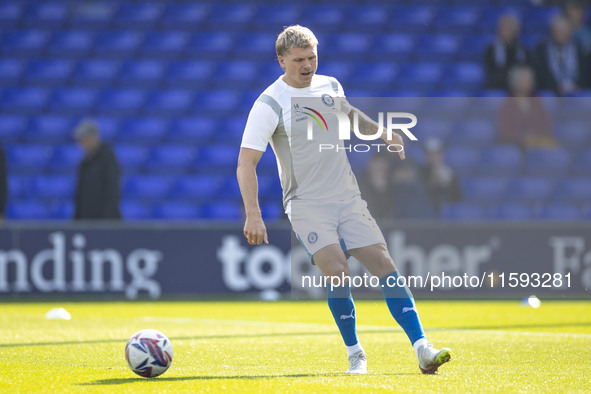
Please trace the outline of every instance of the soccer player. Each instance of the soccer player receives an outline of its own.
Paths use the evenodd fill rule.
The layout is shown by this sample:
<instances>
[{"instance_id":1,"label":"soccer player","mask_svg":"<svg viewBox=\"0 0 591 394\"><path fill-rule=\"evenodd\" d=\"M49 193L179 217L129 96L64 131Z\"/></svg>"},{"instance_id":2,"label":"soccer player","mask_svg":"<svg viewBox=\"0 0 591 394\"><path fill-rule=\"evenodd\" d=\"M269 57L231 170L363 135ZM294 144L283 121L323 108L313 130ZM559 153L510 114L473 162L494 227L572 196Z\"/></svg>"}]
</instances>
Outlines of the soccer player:
<instances>
[{"instance_id":1,"label":"soccer player","mask_svg":"<svg viewBox=\"0 0 591 394\"><path fill-rule=\"evenodd\" d=\"M244 234L251 245L268 244L268 237L259 207L256 167L269 142L276 154L283 192L284 206L295 233L326 278L349 276L349 269L344 251L358 259L380 281L387 305L393 317L404 330L415 350L421 372L431 374L450 359L450 349L436 350L427 340L416 309L414 299L408 288L397 286L395 282L399 275L387 249L384 237L367 209L367 204L361 198L356 180L344 151L316 154L302 135L306 134L305 122L300 122L300 127L293 127L292 116L301 117L301 108L292 109L292 98L318 97L328 106L339 105L352 121L357 115L359 131L364 134L377 134L379 126L362 112L348 104L340 83L334 78L316 74L318 62L316 36L307 28L296 25L285 28L276 39L276 50L279 64L285 72L260 95L251 109L244 132L238 161L237 176L246 212ZM349 363L348 374L367 374L367 358L357 336L354 301L351 296L350 283L346 282L343 286L327 287L328 304L347 349ZM388 145L403 145L402 137L394 132L390 140L385 132L382 137ZM328 132L336 122L336 117L326 116ZM324 138L333 138L335 144L339 142L337 132L322 134ZM404 160L404 151L400 149L399 156Z\"/></svg>"}]
</instances>

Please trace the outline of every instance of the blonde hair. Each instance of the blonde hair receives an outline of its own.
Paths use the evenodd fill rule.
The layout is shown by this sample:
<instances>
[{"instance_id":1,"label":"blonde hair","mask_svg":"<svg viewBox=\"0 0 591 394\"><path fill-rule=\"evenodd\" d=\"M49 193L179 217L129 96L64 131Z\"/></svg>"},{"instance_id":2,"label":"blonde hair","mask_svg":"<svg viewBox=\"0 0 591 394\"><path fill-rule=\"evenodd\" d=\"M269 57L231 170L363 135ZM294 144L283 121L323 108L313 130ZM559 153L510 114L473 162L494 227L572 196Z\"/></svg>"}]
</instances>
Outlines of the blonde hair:
<instances>
[{"instance_id":1,"label":"blonde hair","mask_svg":"<svg viewBox=\"0 0 591 394\"><path fill-rule=\"evenodd\" d=\"M298 25L293 25L285 28L278 36L276 43L276 50L277 56L284 56L287 51L292 48L306 48L318 45L318 40L312 31L305 27Z\"/></svg>"}]
</instances>

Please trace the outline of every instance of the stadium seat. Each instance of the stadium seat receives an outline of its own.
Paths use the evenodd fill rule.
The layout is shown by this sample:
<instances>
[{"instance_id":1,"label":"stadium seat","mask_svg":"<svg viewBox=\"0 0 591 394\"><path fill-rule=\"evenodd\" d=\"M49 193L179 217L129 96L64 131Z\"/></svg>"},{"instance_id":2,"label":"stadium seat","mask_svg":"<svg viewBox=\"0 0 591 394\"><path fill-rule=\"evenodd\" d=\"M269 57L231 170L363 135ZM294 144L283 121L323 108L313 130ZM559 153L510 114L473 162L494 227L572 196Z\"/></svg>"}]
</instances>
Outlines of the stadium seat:
<instances>
[{"instance_id":1,"label":"stadium seat","mask_svg":"<svg viewBox=\"0 0 591 394\"><path fill-rule=\"evenodd\" d=\"M92 112L98 96L98 91L94 89L78 88L65 88L61 89L57 89L54 93L51 100L50 105L51 110L63 115L67 115L86 116Z\"/></svg>"},{"instance_id":2,"label":"stadium seat","mask_svg":"<svg viewBox=\"0 0 591 394\"><path fill-rule=\"evenodd\" d=\"M218 122L219 130L224 132L215 133L214 137L214 141L220 143L220 144L239 145L246 125L247 117L245 116L239 116L235 117L231 117L224 119L222 119Z\"/></svg>"},{"instance_id":3,"label":"stadium seat","mask_svg":"<svg viewBox=\"0 0 591 394\"><path fill-rule=\"evenodd\" d=\"M109 87L120 69L120 65L119 61L95 59L93 60L80 60L73 74L72 79L76 86L100 87L103 88Z\"/></svg>"},{"instance_id":4,"label":"stadium seat","mask_svg":"<svg viewBox=\"0 0 591 394\"><path fill-rule=\"evenodd\" d=\"M10 58L4 58L0 60L0 82L3 87L17 85L21 82L20 79L24 74L25 70L26 62L22 60L18 59Z\"/></svg>"},{"instance_id":5,"label":"stadium seat","mask_svg":"<svg viewBox=\"0 0 591 394\"><path fill-rule=\"evenodd\" d=\"M392 33L388 34L380 34L377 36L371 49L372 59L376 61L403 62L410 61L415 52L415 38L412 34L398 33Z\"/></svg>"},{"instance_id":6,"label":"stadium seat","mask_svg":"<svg viewBox=\"0 0 591 394\"><path fill-rule=\"evenodd\" d=\"M18 56L38 56L42 51L49 37L49 32L42 30L10 30L2 32L0 48L1 48L0 52L4 56L9 56L13 57Z\"/></svg>"},{"instance_id":7,"label":"stadium seat","mask_svg":"<svg viewBox=\"0 0 591 394\"><path fill-rule=\"evenodd\" d=\"M465 201L475 203L490 202L492 203L502 201L504 200L507 190L508 184L508 179L500 177L479 177L475 178L461 179L462 189L462 194Z\"/></svg>"},{"instance_id":8,"label":"stadium seat","mask_svg":"<svg viewBox=\"0 0 591 394\"><path fill-rule=\"evenodd\" d=\"M161 175L137 175L126 177L123 189L125 198L143 198L145 201L165 198L168 196L173 184L174 179L170 177Z\"/></svg>"},{"instance_id":9,"label":"stadium seat","mask_svg":"<svg viewBox=\"0 0 591 394\"><path fill-rule=\"evenodd\" d=\"M143 168L149 157L149 149L148 147L129 144L117 144L114 148L115 153L119 163L121 170L123 174L136 174L143 170Z\"/></svg>"},{"instance_id":10,"label":"stadium seat","mask_svg":"<svg viewBox=\"0 0 591 394\"><path fill-rule=\"evenodd\" d=\"M441 218L452 221L482 221L487 219L487 214L486 209L478 205L470 203L456 203L454 204L444 204L441 208Z\"/></svg>"},{"instance_id":11,"label":"stadium seat","mask_svg":"<svg viewBox=\"0 0 591 394\"><path fill-rule=\"evenodd\" d=\"M211 77L215 67L215 63L207 61L200 61L184 61L174 62L170 65L165 82L168 86L177 88L202 88L208 85L211 81Z\"/></svg>"},{"instance_id":12,"label":"stadium seat","mask_svg":"<svg viewBox=\"0 0 591 394\"><path fill-rule=\"evenodd\" d=\"M167 135L167 140L174 143L183 143L192 145L196 145L200 144L205 145L211 140L218 130L216 121L207 117L186 117L184 118L174 119L170 131Z\"/></svg>"},{"instance_id":13,"label":"stadium seat","mask_svg":"<svg viewBox=\"0 0 591 394\"><path fill-rule=\"evenodd\" d=\"M216 4L212 6L209 17L206 21L208 29L212 31L219 29L219 26L224 26L224 31L243 31L250 26L255 11L255 7L249 4L232 3L234 4Z\"/></svg>"},{"instance_id":14,"label":"stadium seat","mask_svg":"<svg viewBox=\"0 0 591 394\"><path fill-rule=\"evenodd\" d=\"M98 116L94 119L99 129L102 139L107 142L111 142L116 140L119 133L119 128L120 122L117 118L113 118L104 116Z\"/></svg>"},{"instance_id":15,"label":"stadium seat","mask_svg":"<svg viewBox=\"0 0 591 394\"><path fill-rule=\"evenodd\" d=\"M183 220L192 220L199 219L204 216L204 208L201 206L193 203L174 201L169 201L156 205L154 208L154 217L157 219L174 220L172 221Z\"/></svg>"},{"instance_id":16,"label":"stadium seat","mask_svg":"<svg viewBox=\"0 0 591 394\"><path fill-rule=\"evenodd\" d=\"M574 164L572 170L575 175L580 176L591 176L591 149L580 152L574 159Z\"/></svg>"},{"instance_id":17,"label":"stadium seat","mask_svg":"<svg viewBox=\"0 0 591 394\"><path fill-rule=\"evenodd\" d=\"M69 21L70 25L76 28L89 29L105 29L109 27L114 18L117 5L115 2L74 2L71 6L70 16Z\"/></svg>"},{"instance_id":18,"label":"stadium seat","mask_svg":"<svg viewBox=\"0 0 591 394\"><path fill-rule=\"evenodd\" d=\"M348 85L354 88L360 88L374 90L380 90L385 85L393 84L397 71L397 67L391 63L379 62L373 63L358 63L353 72L355 76Z\"/></svg>"},{"instance_id":19,"label":"stadium seat","mask_svg":"<svg viewBox=\"0 0 591 394\"><path fill-rule=\"evenodd\" d=\"M458 175L462 176L471 175L475 173L480 157L480 150L474 148L459 146L453 146L444 150L445 163L447 163Z\"/></svg>"},{"instance_id":20,"label":"stadium seat","mask_svg":"<svg viewBox=\"0 0 591 394\"><path fill-rule=\"evenodd\" d=\"M171 196L176 198L195 199L203 199L204 201L208 199L215 198L218 194L222 185L223 178L217 176L207 175L193 175L189 176L179 176L171 192Z\"/></svg>"},{"instance_id":21,"label":"stadium seat","mask_svg":"<svg viewBox=\"0 0 591 394\"><path fill-rule=\"evenodd\" d=\"M182 174L188 172L189 167L192 165L197 155L197 151L194 147L182 145L160 145L152 148L150 154L146 169L149 173L156 174Z\"/></svg>"},{"instance_id":22,"label":"stadium seat","mask_svg":"<svg viewBox=\"0 0 591 394\"><path fill-rule=\"evenodd\" d=\"M209 145L202 148L196 162L197 170L204 167L215 169L215 167L221 167L221 169L234 169L237 163L239 150L238 145L223 145L219 144L217 145Z\"/></svg>"},{"instance_id":23,"label":"stadium seat","mask_svg":"<svg viewBox=\"0 0 591 394\"><path fill-rule=\"evenodd\" d=\"M134 56L143 38L142 33L135 31L123 31L121 32L110 31L106 32L103 32L97 35L93 53L98 58L108 57L119 58L130 58Z\"/></svg>"},{"instance_id":24,"label":"stadium seat","mask_svg":"<svg viewBox=\"0 0 591 394\"><path fill-rule=\"evenodd\" d=\"M398 6L392 9L388 23L392 26L396 26L397 31L413 34L414 33L425 33L425 26L430 26L435 14L434 13L434 9L428 6L418 5L413 6Z\"/></svg>"},{"instance_id":25,"label":"stadium seat","mask_svg":"<svg viewBox=\"0 0 591 394\"><path fill-rule=\"evenodd\" d=\"M350 57L351 56L366 56L368 55L373 43L373 39L372 35L364 33L344 33L332 36L331 40L322 48L322 57L330 60L337 61L341 61Z\"/></svg>"},{"instance_id":26,"label":"stadium seat","mask_svg":"<svg viewBox=\"0 0 591 394\"><path fill-rule=\"evenodd\" d=\"M53 200L49 207L52 220L70 220L74 217L75 207L73 201L63 200Z\"/></svg>"},{"instance_id":27,"label":"stadium seat","mask_svg":"<svg viewBox=\"0 0 591 394\"><path fill-rule=\"evenodd\" d=\"M418 37L416 46L422 50L415 52L415 57L418 62L448 62L454 60L458 51L460 50L461 41L457 36L448 34L440 34L436 35L426 34Z\"/></svg>"},{"instance_id":28,"label":"stadium seat","mask_svg":"<svg viewBox=\"0 0 591 394\"><path fill-rule=\"evenodd\" d=\"M498 205L495 210L495 218L502 220L521 221L530 220L534 218L534 213L532 208L530 205L522 203L509 202Z\"/></svg>"},{"instance_id":29,"label":"stadium seat","mask_svg":"<svg viewBox=\"0 0 591 394\"><path fill-rule=\"evenodd\" d=\"M465 92L464 94L467 95L480 89L484 86L485 78L484 71L480 63L465 63L458 63L448 66L447 70L444 75L445 80L447 85Z\"/></svg>"},{"instance_id":30,"label":"stadium seat","mask_svg":"<svg viewBox=\"0 0 591 394\"><path fill-rule=\"evenodd\" d=\"M574 203L587 203L591 202L591 180L588 178L568 178L560 181L555 189L554 200L555 201Z\"/></svg>"},{"instance_id":31,"label":"stadium seat","mask_svg":"<svg viewBox=\"0 0 591 394\"><path fill-rule=\"evenodd\" d=\"M28 199L26 200L22 200L11 202L9 202L7 209L7 219L26 220L45 220L51 218L51 210L47 203L37 200Z\"/></svg>"},{"instance_id":32,"label":"stadium seat","mask_svg":"<svg viewBox=\"0 0 591 394\"><path fill-rule=\"evenodd\" d=\"M288 3L284 4L275 4L258 7L253 19L253 27L260 30L274 32L280 31L285 26L291 25L299 19L301 8L299 4L292 4Z\"/></svg>"},{"instance_id":33,"label":"stadium seat","mask_svg":"<svg viewBox=\"0 0 591 394\"><path fill-rule=\"evenodd\" d=\"M157 144L163 140L167 132L170 123L165 119L157 117L145 117L139 118L129 119L122 122L121 127L122 131L118 137L118 141L129 143L145 145L152 145Z\"/></svg>"},{"instance_id":34,"label":"stadium seat","mask_svg":"<svg viewBox=\"0 0 591 394\"><path fill-rule=\"evenodd\" d=\"M526 203L545 202L552 194L556 184L556 179L551 177L520 177L512 180L509 185L507 196L508 200Z\"/></svg>"},{"instance_id":35,"label":"stadium seat","mask_svg":"<svg viewBox=\"0 0 591 394\"><path fill-rule=\"evenodd\" d=\"M27 83L39 86L43 85L46 86L55 86L64 85L72 72L74 64L71 60L53 59L51 60L34 60L29 63L26 75Z\"/></svg>"},{"instance_id":36,"label":"stadium seat","mask_svg":"<svg viewBox=\"0 0 591 394\"><path fill-rule=\"evenodd\" d=\"M69 199L73 198L76 185L76 176L53 175L51 176L44 175L46 176L37 176L32 179L32 194L37 198L42 198L46 199L50 198Z\"/></svg>"},{"instance_id":37,"label":"stadium seat","mask_svg":"<svg viewBox=\"0 0 591 394\"><path fill-rule=\"evenodd\" d=\"M49 100L50 91L48 89L23 87L24 88L11 88L5 89L2 93L2 99L0 106L4 113L23 114L28 114L35 115L41 113L45 108Z\"/></svg>"},{"instance_id":38,"label":"stadium seat","mask_svg":"<svg viewBox=\"0 0 591 394\"><path fill-rule=\"evenodd\" d=\"M267 221L272 220L278 220L282 218L284 214L284 210L282 208L281 204L278 199L276 203L266 203L262 204L261 208L261 212L263 219Z\"/></svg>"},{"instance_id":39,"label":"stadium seat","mask_svg":"<svg viewBox=\"0 0 591 394\"><path fill-rule=\"evenodd\" d=\"M47 2L39 2L31 3L27 9L24 20L27 25L36 28L54 28L63 26L68 15L68 6L66 2L49 1Z\"/></svg>"},{"instance_id":40,"label":"stadium seat","mask_svg":"<svg viewBox=\"0 0 591 394\"><path fill-rule=\"evenodd\" d=\"M218 31L205 31L193 35L188 44L186 54L189 57L196 58L196 60L203 60L204 58L214 60L226 59L233 47L235 38L231 33Z\"/></svg>"},{"instance_id":41,"label":"stadium seat","mask_svg":"<svg viewBox=\"0 0 591 394\"><path fill-rule=\"evenodd\" d=\"M526 171L529 175L552 176L561 176L566 174L570 168L570 156L567 151L560 149L533 149L526 152Z\"/></svg>"},{"instance_id":42,"label":"stadium seat","mask_svg":"<svg viewBox=\"0 0 591 394\"><path fill-rule=\"evenodd\" d=\"M168 90L157 90L150 93L144 107L144 114L152 116L185 116L188 110L194 107L194 100L193 91L186 89L170 89Z\"/></svg>"},{"instance_id":43,"label":"stadium seat","mask_svg":"<svg viewBox=\"0 0 591 394\"><path fill-rule=\"evenodd\" d=\"M49 164L49 171L53 174L66 174L73 175L77 173L78 166L83 158L84 154L81 147L77 146L74 144L68 144L66 145L58 145L54 147L54 153L51 161Z\"/></svg>"},{"instance_id":44,"label":"stadium seat","mask_svg":"<svg viewBox=\"0 0 591 394\"><path fill-rule=\"evenodd\" d=\"M470 62L478 59L482 59L484 55L486 47L496 39L492 32L496 31L496 27L483 34L479 35L470 35L462 37L462 45L460 49L456 54L456 60L461 61ZM503 95L506 96L505 91Z\"/></svg>"},{"instance_id":45,"label":"stadium seat","mask_svg":"<svg viewBox=\"0 0 591 394\"><path fill-rule=\"evenodd\" d=\"M62 31L57 31L53 33L47 47L47 52L53 56L69 57L78 58L82 58L89 52L92 47L94 36L92 32L81 30L66 30Z\"/></svg>"},{"instance_id":46,"label":"stadium seat","mask_svg":"<svg viewBox=\"0 0 591 394\"><path fill-rule=\"evenodd\" d=\"M120 208L123 219L128 220L143 220L152 218L152 214L153 208L151 204L144 202L140 200L130 199L123 199L120 205Z\"/></svg>"},{"instance_id":47,"label":"stadium seat","mask_svg":"<svg viewBox=\"0 0 591 394\"><path fill-rule=\"evenodd\" d=\"M31 176L22 176L9 174L7 179L8 183L9 200L18 201L23 199L30 195L31 191Z\"/></svg>"},{"instance_id":48,"label":"stadium seat","mask_svg":"<svg viewBox=\"0 0 591 394\"><path fill-rule=\"evenodd\" d=\"M480 162L478 166L478 172L481 174L491 176L513 176L521 174L522 168L523 167L521 151L515 146L509 145L499 145L497 146L493 146L488 149L484 149L481 156Z\"/></svg>"},{"instance_id":49,"label":"stadium seat","mask_svg":"<svg viewBox=\"0 0 591 394\"><path fill-rule=\"evenodd\" d=\"M309 26L313 31L324 32L333 32L340 29L344 16L344 11L342 7L326 4L318 4L314 7L303 7L301 19L304 26Z\"/></svg>"},{"instance_id":50,"label":"stadium seat","mask_svg":"<svg viewBox=\"0 0 591 394\"><path fill-rule=\"evenodd\" d=\"M43 173L51 159L53 153L53 149L46 145L36 145L28 144L26 145L11 145L6 147L7 162L10 169L11 174L20 175L24 175L39 174Z\"/></svg>"},{"instance_id":51,"label":"stadium seat","mask_svg":"<svg viewBox=\"0 0 591 394\"><path fill-rule=\"evenodd\" d=\"M233 51L239 59L251 60L270 61L276 59L275 44L277 37L277 33L247 33L243 34L240 34L235 45L234 46Z\"/></svg>"},{"instance_id":52,"label":"stadium seat","mask_svg":"<svg viewBox=\"0 0 591 394\"><path fill-rule=\"evenodd\" d=\"M564 221L573 221L582 220L583 214L580 208L575 205L571 204L561 203L549 203L543 206L541 213L540 218L549 220Z\"/></svg>"},{"instance_id":53,"label":"stadium seat","mask_svg":"<svg viewBox=\"0 0 591 394\"><path fill-rule=\"evenodd\" d=\"M162 11L163 5L162 3L151 3L147 2L141 3L124 3L119 6L115 20L116 25L123 28L138 29L145 29L153 27L159 19Z\"/></svg>"},{"instance_id":54,"label":"stadium seat","mask_svg":"<svg viewBox=\"0 0 591 394\"><path fill-rule=\"evenodd\" d=\"M458 123L457 128L453 134L453 141L454 145L470 147L480 149L494 145L496 138L496 125L490 121L478 119L465 119Z\"/></svg>"},{"instance_id":55,"label":"stadium seat","mask_svg":"<svg viewBox=\"0 0 591 394\"><path fill-rule=\"evenodd\" d=\"M337 61L320 61L318 68L317 73L323 75L331 76L335 78L343 83L348 80L353 73L353 64L347 62ZM274 69L278 67L274 63L270 68ZM280 73L280 68L275 71Z\"/></svg>"},{"instance_id":56,"label":"stadium seat","mask_svg":"<svg viewBox=\"0 0 591 394\"><path fill-rule=\"evenodd\" d=\"M129 116L136 115L142 107L145 100L145 93L143 90L135 89L113 89L111 90L103 91L101 96L97 105L98 108L104 115Z\"/></svg>"},{"instance_id":57,"label":"stadium seat","mask_svg":"<svg viewBox=\"0 0 591 394\"><path fill-rule=\"evenodd\" d=\"M24 13L24 9L25 4L21 1L4 1L0 3L0 28L4 30L10 28L16 27L19 22L21 17Z\"/></svg>"},{"instance_id":58,"label":"stadium seat","mask_svg":"<svg viewBox=\"0 0 591 394\"><path fill-rule=\"evenodd\" d=\"M204 113L208 113L212 117L216 118L221 117L226 117L234 114L236 109L240 104L241 97L239 92L228 90L223 90L213 90L201 91L196 99L198 108Z\"/></svg>"},{"instance_id":59,"label":"stadium seat","mask_svg":"<svg viewBox=\"0 0 591 394\"><path fill-rule=\"evenodd\" d=\"M384 27L389 23L389 10L385 4L378 5L364 4L362 5L353 5L346 11L343 26L346 26L348 30L355 32L364 31L362 32L380 33L384 31Z\"/></svg>"},{"instance_id":60,"label":"stadium seat","mask_svg":"<svg viewBox=\"0 0 591 394\"><path fill-rule=\"evenodd\" d=\"M558 125L555 129L554 133L560 144L562 146L572 151L583 150L581 149L591 148L591 129L588 123L581 121L571 121Z\"/></svg>"},{"instance_id":61,"label":"stadium seat","mask_svg":"<svg viewBox=\"0 0 591 394\"><path fill-rule=\"evenodd\" d=\"M213 76L213 82L216 87L234 89L245 89L254 86L256 80L259 74L260 65L258 62L246 61L235 61L222 63Z\"/></svg>"},{"instance_id":62,"label":"stadium seat","mask_svg":"<svg viewBox=\"0 0 591 394\"><path fill-rule=\"evenodd\" d=\"M438 86L442 76L443 68L439 63L425 63L427 62L415 64L407 63L401 65L399 73L395 82L395 86L400 89L417 90L434 89Z\"/></svg>"},{"instance_id":63,"label":"stadium seat","mask_svg":"<svg viewBox=\"0 0 591 394\"><path fill-rule=\"evenodd\" d=\"M164 11L160 19L160 26L167 28L181 29L194 30L192 29L200 28L208 16L210 4L204 3L178 3L170 2Z\"/></svg>"},{"instance_id":64,"label":"stadium seat","mask_svg":"<svg viewBox=\"0 0 591 394\"><path fill-rule=\"evenodd\" d=\"M27 128L27 118L23 116L19 116L7 115L0 114L0 142L7 144L15 144L19 142L22 136Z\"/></svg>"},{"instance_id":65,"label":"stadium seat","mask_svg":"<svg viewBox=\"0 0 591 394\"><path fill-rule=\"evenodd\" d=\"M227 202L223 201L222 202L218 202L207 205L205 213L207 218L214 219L222 221L235 221L243 219L242 205L238 202L228 201Z\"/></svg>"},{"instance_id":66,"label":"stadium seat","mask_svg":"<svg viewBox=\"0 0 591 394\"><path fill-rule=\"evenodd\" d=\"M123 64L121 71L118 77L118 85L125 87L152 88L157 87L161 84L161 80L165 75L165 64L162 62L154 60L141 60L139 61L129 61Z\"/></svg>"},{"instance_id":67,"label":"stadium seat","mask_svg":"<svg viewBox=\"0 0 591 394\"><path fill-rule=\"evenodd\" d=\"M157 58L167 60L173 60L181 56L185 50L190 38L189 33L178 31L170 31L166 32L151 32L146 35L144 42L139 53L144 57L149 58Z\"/></svg>"},{"instance_id":68,"label":"stadium seat","mask_svg":"<svg viewBox=\"0 0 591 394\"><path fill-rule=\"evenodd\" d=\"M72 138L72 130L74 126L74 120L69 117L65 117L54 115L47 115L45 116L35 117L30 119L29 126L26 132L25 138L28 143L39 144L47 144L52 145L66 143L70 142Z\"/></svg>"},{"instance_id":69,"label":"stadium seat","mask_svg":"<svg viewBox=\"0 0 591 394\"><path fill-rule=\"evenodd\" d=\"M442 119L422 117L418 114L417 116L420 121L411 130L413 134L415 134L418 139L424 141L431 138L440 139L438 140L445 141L451 136L454 126L453 122Z\"/></svg>"},{"instance_id":70,"label":"stadium seat","mask_svg":"<svg viewBox=\"0 0 591 394\"><path fill-rule=\"evenodd\" d=\"M442 33L460 34L466 36L474 32L474 30L478 28L478 23L481 13L481 7L451 6L444 6L439 9L433 22L437 32Z\"/></svg>"}]
</instances>

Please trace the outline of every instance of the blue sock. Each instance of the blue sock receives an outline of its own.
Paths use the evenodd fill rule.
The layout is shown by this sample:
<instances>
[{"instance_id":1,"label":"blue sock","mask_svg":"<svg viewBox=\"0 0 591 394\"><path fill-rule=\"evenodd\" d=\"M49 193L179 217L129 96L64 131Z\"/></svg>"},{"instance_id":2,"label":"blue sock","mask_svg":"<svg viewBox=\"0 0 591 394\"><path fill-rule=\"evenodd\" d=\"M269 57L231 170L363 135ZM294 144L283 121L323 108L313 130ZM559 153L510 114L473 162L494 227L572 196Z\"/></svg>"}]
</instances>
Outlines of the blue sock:
<instances>
[{"instance_id":1,"label":"blue sock","mask_svg":"<svg viewBox=\"0 0 591 394\"><path fill-rule=\"evenodd\" d=\"M358 339L356 329L355 306L351 295L350 286L333 287L327 286L327 294L328 304L346 346L352 346L358 343Z\"/></svg>"},{"instance_id":2,"label":"blue sock","mask_svg":"<svg viewBox=\"0 0 591 394\"><path fill-rule=\"evenodd\" d=\"M394 272L384 277L379 280L382 290L384 294L386 303L391 314L399 325L402 327L413 345L418 339L425 338L425 334L416 309L414 299L408 287L400 287L396 285L396 281L399 276L398 271ZM387 279L391 277L393 279Z\"/></svg>"}]
</instances>

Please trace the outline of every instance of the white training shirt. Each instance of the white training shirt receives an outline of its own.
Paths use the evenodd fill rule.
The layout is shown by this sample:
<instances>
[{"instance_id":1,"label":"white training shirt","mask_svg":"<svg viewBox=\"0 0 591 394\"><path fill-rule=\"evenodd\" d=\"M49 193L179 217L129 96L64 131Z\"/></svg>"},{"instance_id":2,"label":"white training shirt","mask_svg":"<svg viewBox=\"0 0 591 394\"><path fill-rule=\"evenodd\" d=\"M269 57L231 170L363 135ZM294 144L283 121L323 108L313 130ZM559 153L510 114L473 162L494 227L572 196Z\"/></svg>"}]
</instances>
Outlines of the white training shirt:
<instances>
[{"instance_id":1,"label":"white training shirt","mask_svg":"<svg viewBox=\"0 0 591 394\"><path fill-rule=\"evenodd\" d=\"M334 98L345 97L342 87L335 78L314 74L310 86L305 88L295 88L289 85L280 77L261 94L254 104L249 114L242 141L241 147L248 148L264 152L269 142L276 155L283 193L283 203L285 208L291 199L330 201L341 201L359 194L359 189L344 149L319 152L319 143L343 147L343 142L338 139L338 126L337 117L332 114L323 115L328 127L322 127L313 123L314 140L307 140L307 116L303 114L300 108L292 110L297 104L292 105L292 101L305 100L303 106L310 102L310 97L321 98L326 105L341 105Z\"/></svg>"}]
</instances>

